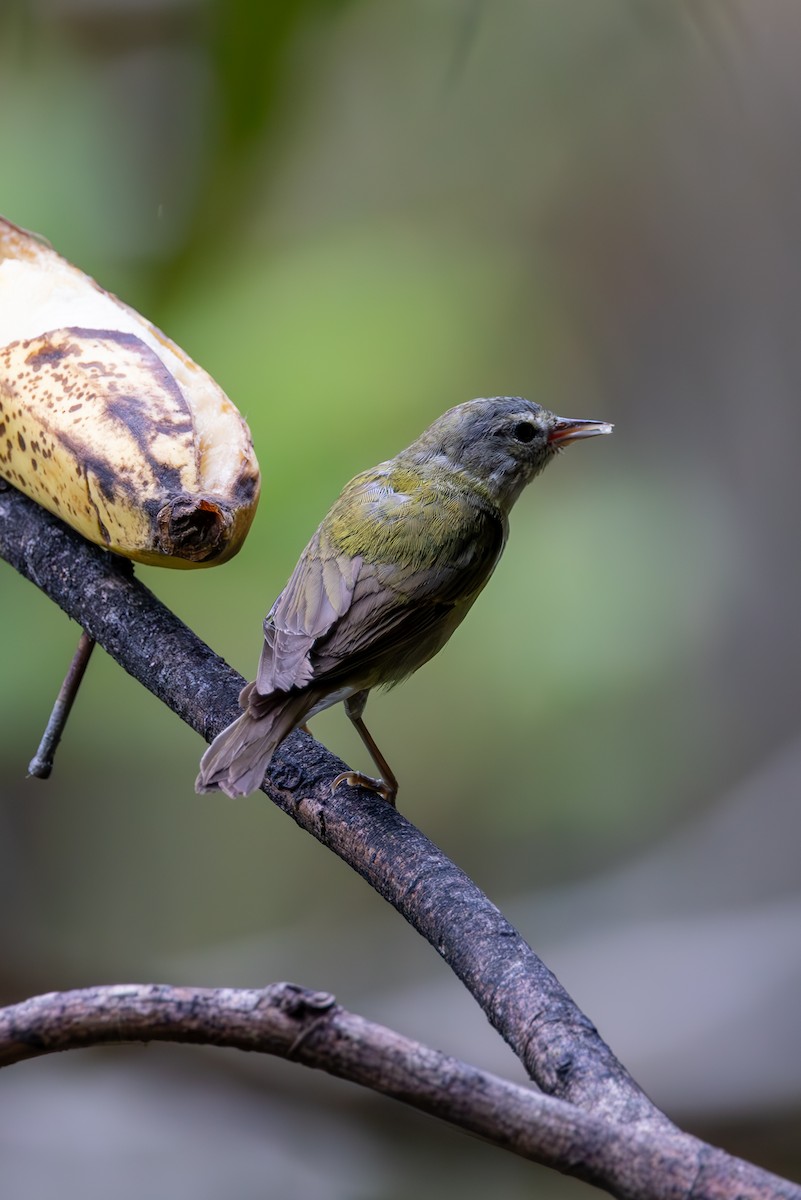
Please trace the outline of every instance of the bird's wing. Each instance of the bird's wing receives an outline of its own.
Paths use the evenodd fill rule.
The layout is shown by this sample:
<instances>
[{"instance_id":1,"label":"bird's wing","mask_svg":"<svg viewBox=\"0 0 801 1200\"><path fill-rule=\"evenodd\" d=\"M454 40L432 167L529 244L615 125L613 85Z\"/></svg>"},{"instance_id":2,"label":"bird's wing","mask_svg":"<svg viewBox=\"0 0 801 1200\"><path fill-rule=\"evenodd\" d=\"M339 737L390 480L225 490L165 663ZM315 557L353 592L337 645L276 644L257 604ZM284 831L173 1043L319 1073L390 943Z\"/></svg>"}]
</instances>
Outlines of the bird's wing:
<instances>
[{"instance_id":1,"label":"bird's wing","mask_svg":"<svg viewBox=\"0 0 801 1200\"><path fill-rule=\"evenodd\" d=\"M398 681L422 665L445 641L469 605L459 603L447 586L440 592L437 585L449 582L446 571L440 571L435 579L429 569L409 575L397 567L383 567L379 564L362 563L349 610L312 648L310 658L314 679L329 686L348 680L361 680L361 687ZM455 610L461 607L460 615L454 619Z\"/></svg>"},{"instance_id":2,"label":"bird's wing","mask_svg":"<svg viewBox=\"0 0 801 1200\"><path fill-rule=\"evenodd\" d=\"M357 677L388 654L398 663L397 678L413 670L435 650L423 654L423 648L458 605L468 606L488 578L503 547L506 531L500 516L481 509L449 512L449 520L431 523L430 514L393 480L392 473L379 469L353 479L311 540L265 622L265 641L255 688L261 695L301 687L314 681L334 682L340 671Z\"/></svg>"},{"instance_id":3,"label":"bird's wing","mask_svg":"<svg viewBox=\"0 0 801 1200\"><path fill-rule=\"evenodd\" d=\"M361 558L337 554L322 526L316 532L300 559L291 577L264 622L264 643L256 680L256 691L263 695L302 687L313 679L313 670L309 657L313 646L349 608L361 565Z\"/></svg>"}]
</instances>

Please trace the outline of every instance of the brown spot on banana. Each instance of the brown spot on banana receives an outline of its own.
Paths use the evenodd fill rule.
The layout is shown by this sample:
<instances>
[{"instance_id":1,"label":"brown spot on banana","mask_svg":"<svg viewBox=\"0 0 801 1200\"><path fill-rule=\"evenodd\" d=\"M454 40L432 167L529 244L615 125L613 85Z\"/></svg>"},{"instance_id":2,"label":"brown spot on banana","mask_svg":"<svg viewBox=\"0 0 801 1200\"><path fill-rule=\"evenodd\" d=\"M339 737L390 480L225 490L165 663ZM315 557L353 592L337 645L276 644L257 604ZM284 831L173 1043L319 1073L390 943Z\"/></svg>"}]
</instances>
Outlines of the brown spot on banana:
<instances>
[{"instance_id":1,"label":"brown spot on banana","mask_svg":"<svg viewBox=\"0 0 801 1200\"><path fill-rule=\"evenodd\" d=\"M0 438L0 475L94 541L122 555L151 564L185 567L220 564L238 551L253 519L260 489L259 471L246 423L216 383L160 331L32 236L0 219Z\"/></svg>"}]
</instances>

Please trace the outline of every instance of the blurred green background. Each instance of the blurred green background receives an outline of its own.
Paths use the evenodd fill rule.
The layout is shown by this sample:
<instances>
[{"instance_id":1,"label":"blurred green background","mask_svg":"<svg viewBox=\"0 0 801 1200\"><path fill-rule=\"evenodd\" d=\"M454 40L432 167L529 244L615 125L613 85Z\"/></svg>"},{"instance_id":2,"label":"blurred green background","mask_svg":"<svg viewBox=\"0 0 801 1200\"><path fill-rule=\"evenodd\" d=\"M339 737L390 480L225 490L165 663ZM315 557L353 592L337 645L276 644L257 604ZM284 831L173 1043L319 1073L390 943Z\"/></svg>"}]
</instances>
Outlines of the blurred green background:
<instances>
[{"instance_id":1,"label":"blurred green background","mask_svg":"<svg viewBox=\"0 0 801 1200\"><path fill-rule=\"evenodd\" d=\"M518 503L508 551L488 590L442 655L401 688L370 702L370 726L401 780L400 806L516 920L653 1098L698 1133L784 1173L800 1172L801 1050L796 1014L801 972L798 510L801 208L801 11L788 0L508 0L373 0L8 0L0 10L0 208L156 322L220 382L249 421L264 475L263 498L243 552L220 570L181 573L140 568L137 575L245 676L254 674L263 617L327 506L350 475L400 450L446 407L477 395L523 394L567 415L615 421L615 437L570 450ZM5 631L0 719L0 990L6 1003L35 992L125 979L249 986L283 978L335 991L342 1004L481 1065L521 1079L520 1069L445 967L382 901L260 796L237 802L192 793L201 741L99 652L92 663L50 783L24 777L79 631L37 591L0 563L0 607ZM266 1060L162 1047L95 1052L20 1066L0 1076L0 1146L7 1197L137 1195L335 1197L590 1195L589 1191L346 1086ZM368 766L340 708L315 719L314 733L356 766Z\"/></svg>"}]
</instances>

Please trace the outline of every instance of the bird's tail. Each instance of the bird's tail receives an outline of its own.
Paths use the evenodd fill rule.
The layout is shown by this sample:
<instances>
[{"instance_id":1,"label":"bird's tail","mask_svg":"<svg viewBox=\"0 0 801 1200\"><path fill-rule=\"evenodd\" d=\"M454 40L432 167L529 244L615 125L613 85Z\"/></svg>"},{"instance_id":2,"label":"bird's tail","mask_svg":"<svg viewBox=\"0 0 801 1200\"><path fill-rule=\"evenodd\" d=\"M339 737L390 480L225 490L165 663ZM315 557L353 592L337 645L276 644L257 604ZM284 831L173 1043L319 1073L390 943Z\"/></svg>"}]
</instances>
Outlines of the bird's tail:
<instances>
[{"instance_id":1,"label":"bird's tail","mask_svg":"<svg viewBox=\"0 0 801 1200\"><path fill-rule=\"evenodd\" d=\"M292 730L304 720L315 701L304 693L276 693L273 697L253 696L254 684L249 684L243 690L239 700L245 711L217 736L203 755L195 787L197 793L221 791L233 798L247 795L260 787L270 761L277 747Z\"/></svg>"}]
</instances>

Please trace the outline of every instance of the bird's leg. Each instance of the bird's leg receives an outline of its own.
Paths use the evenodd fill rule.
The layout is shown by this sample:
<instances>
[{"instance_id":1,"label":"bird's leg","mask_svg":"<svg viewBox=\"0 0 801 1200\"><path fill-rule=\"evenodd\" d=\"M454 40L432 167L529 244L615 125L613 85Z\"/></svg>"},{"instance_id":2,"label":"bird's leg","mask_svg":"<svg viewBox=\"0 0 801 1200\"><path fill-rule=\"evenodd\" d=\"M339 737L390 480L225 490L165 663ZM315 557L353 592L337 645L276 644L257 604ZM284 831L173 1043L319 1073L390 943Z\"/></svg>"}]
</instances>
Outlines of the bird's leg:
<instances>
[{"instance_id":1,"label":"bird's leg","mask_svg":"<svg viewBox=\"0 0 801 1200\"><path fill-rule=\"evenodd\" d=\"M379 771L380 777L376 778L357 772L344 772L337 776L332 784L332 792L343 782L351 786L362 786L378 794L394 807L399 783L362 719L362 716L370 690L364 690L355 693L344 701L345 710Z\"/></svg>"}]
</instances>

